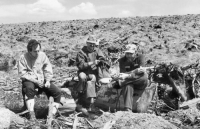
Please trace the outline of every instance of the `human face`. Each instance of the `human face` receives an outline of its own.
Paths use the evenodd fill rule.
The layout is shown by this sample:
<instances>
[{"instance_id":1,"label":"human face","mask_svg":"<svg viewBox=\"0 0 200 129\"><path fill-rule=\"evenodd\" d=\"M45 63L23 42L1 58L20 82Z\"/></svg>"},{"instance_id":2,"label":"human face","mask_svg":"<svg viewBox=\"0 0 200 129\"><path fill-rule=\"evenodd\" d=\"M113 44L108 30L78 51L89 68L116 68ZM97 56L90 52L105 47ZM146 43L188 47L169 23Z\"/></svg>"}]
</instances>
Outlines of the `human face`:
<instances>
[{"instance_id":1,"label":"human face","mask_svg":"<svg viewBox=\"0 0 200 129\"><path fill-rule=\"evenodd\" d=\"M132 53L127 52L126 54L125 52L125 55L127 59L131 59L133 56L134 58L134 55L136 54Z\"/></svg>"},{"instance_id":2,"label":"human face","mask_svg":"<svg viewBox=\"0 0 200 129\"><path fill-rule=\"evenodd\" d=\"M93 43L87 42L87 47L89 51L94 51L96 45Z\"/></svg>"},{"instance_id":3,"label":"human face","mask_svg":"<svg viewBox=\"0 0 200 129\"><path fill-rule=\"evenodd\" d=\"M41 46L37 45L32 47L32 51L30 51L30 54L35 58L37 58L40 51L40 47Z\"/></svg>"}]
</instances>

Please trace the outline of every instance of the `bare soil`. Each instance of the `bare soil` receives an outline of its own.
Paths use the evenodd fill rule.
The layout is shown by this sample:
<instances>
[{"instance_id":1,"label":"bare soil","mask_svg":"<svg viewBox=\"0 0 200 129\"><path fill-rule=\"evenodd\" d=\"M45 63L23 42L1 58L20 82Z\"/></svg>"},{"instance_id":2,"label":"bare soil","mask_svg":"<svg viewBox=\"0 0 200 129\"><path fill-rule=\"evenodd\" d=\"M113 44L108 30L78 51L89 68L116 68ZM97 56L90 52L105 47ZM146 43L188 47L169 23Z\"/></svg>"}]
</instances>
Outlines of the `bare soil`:
<instances>
[{"instance_id":1,"label":"bare soil","mask_svg":"<svg viewBox=\"0 0 200 129\"><path fill-rule=\"evenodd\" d=\"M120 18L109 18L82 20L60 21L41 22L35 23L32 22L19 24L6 24L0 26L0 95L0 103L4 105L10 110L17 111L23 107L23 104L21 92L21 82L17 74L17 69L16 65L20 55L26 51L27 42L31 39L36 39L41 42L43 51L45 51L49 57L53 65L54 73L54 80L56 85L61 86L67 77L73 76L76 72L77 68L72 64L72 66L68 67L71 59L73 60L76 54L85 43L86 37L90 34L95 34L100 41L100 47L106 55L108 47L113 46L123 49L125 44L132 43L136 43L140 45L141 51L145 54L146 58L147 66L154 65L163 62L167 63L171 62L183 66L195 62L200 56L199 52L200 44L200 15L175 15L173 16L168 16L156 17L158 16L146 17ZM151 114L142 114L123 112L104 114L94 121L91 121L96 128L102 128L109 120L115 121L112 128L122 129L133 128L157 128L161 129L182 128L200 128L198 122L200 117L197 109L193 109L190 107L189 109L179 110L167 113L162 113L158 116ZM48 99L44 96L40 98L36 98L36 109L47 109ZM88 124L84 128L91 128Z\"/></svg>"}]
</instances>

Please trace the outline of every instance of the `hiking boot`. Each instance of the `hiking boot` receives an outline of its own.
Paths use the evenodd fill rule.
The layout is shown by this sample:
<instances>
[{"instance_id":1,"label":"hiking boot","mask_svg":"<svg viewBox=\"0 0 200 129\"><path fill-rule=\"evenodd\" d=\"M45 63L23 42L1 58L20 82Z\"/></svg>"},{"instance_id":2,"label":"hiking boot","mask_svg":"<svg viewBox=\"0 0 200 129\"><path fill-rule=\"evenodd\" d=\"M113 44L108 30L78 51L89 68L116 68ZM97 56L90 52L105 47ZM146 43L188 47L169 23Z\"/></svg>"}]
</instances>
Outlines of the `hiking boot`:
<instances>
[{"instance_id":1,"label":"hiking boot","mask_svg":"<svg viewBox=\"0 0 200 129\"><path fill-rule=\"evenodd\" d=\"M89 111L87 112L94 113L96 112L96 109L94 105L95 104L90 104L89 108L87 110Z\"/></svg>"},{"instance_id":2,"label":"hiking boot","mask_svg":"<svg viewBox=\"0 0 200 129\"><path fill-rule=\"evenodd\" d=\"M132 110L131 109L126 107L125 110L125 111L132 112Z\"/></svg>"},{"instance_id":3,"label":"hiking boot","mask_svg":"<svg viewBox=\"0 0 200 129\"><path fill-rule=\"evenodd\" d=\"M34 111L30 111L29 113L30 117L30 121L32 125L32 129L40 129L40 126L38 125L40 125L35 116L35 112Z\"/></svg>"},{"instance_id":4,"label":"hiking boot","mask_svg":"<svg viewBox=\"0 0 200 129\"><path fill-rule=\"evenodd\" d=\"M34 111L30 111L29 113L30 117L30 121L35 121L36 120L35 113Z\"/></svg>"}]
</instances>

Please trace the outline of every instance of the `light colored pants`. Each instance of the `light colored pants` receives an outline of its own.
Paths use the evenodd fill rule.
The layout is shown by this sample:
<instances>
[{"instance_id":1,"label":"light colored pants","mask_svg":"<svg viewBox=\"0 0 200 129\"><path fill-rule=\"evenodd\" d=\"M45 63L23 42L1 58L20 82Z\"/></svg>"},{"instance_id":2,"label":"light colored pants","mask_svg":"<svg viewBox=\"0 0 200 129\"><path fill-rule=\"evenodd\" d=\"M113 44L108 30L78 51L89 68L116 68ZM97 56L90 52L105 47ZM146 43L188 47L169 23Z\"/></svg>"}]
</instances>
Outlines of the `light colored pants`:
<instances>
[{"instance_id":1,"label":"light colored pants","mask_svg":"<svg viewBox=\"0 0 200 129\"><path fill-rule=\"evenodd\" d=\"M78 90L77 88L78 92L86 92L86 98L92 98L96 97L96 91L95 87L96 79L95 75L93 74L86 75L84 72L81 72L81 74L80 72L78 76L79 78Z\"/></svg>"},{"instance_id":2,"label":"light colored pants","mask_svg":"<svg viewBox=\"0 0 200 129\"><path fill-rule=\"evenodd\" d=\"M143 74L145 75L141 77L136 79L132 79L131 78L131 83L127 83L127 84L123 86L122 90L123 90L124 103L124 107L127 108L132 109L133 105L134 89L141 90L143 90L144 91L148 84L148 79L146 74ZM127 81L130 82L130 78L129 80L126 80L122 83L126 83L126 81Z\"/></svg>"}]
</instances>

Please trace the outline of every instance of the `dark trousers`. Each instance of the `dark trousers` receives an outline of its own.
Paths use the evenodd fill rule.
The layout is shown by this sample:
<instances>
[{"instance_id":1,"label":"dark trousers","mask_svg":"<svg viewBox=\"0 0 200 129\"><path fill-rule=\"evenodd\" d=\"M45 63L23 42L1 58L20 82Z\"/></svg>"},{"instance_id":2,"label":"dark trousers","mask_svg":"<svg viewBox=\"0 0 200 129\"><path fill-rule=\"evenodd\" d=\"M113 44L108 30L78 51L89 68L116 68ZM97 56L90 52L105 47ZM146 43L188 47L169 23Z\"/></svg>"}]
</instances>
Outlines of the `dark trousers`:
<instances>
[{"instance_id":1,"label":"dark trousers","mask_svg":"<svg viewBox=\"0 0 200 129\"><path fill-rule=\"evenodd\" d=\"M122 90L123 90L124 103L124 107L127 108L132 109L133 105L134 89L141 90L145 90L146 86L147 88L148 80L146 73L145 75L141 77L136 79L132 79L131 81L131 83L128 83L124 86L123 86ZM126 81L121 83L126 83L124 82L128 81L130 82L130 80L124 80Z\"/></svg>"},{"instance_id":2,"label":"dark trousers","mask_svg":"<svg viewBox=\"0 0 200 129\"><path fill-rule=\"evenodd\" d=\"M49 99L50 95L51 96L54 98L54 102L60 103L61 95L61 90L57 87L56 87L51 81L50 86L49 88L43 87L45 88L41 88L34 83L30 81L26 80L22 82L22 94L24 98L25 101L25 94L28 98L29 99L34 99L34 97L37 93L36 89L38 88L38 92L45 92L45 93Z\"/></svg>"}]
</instances>

